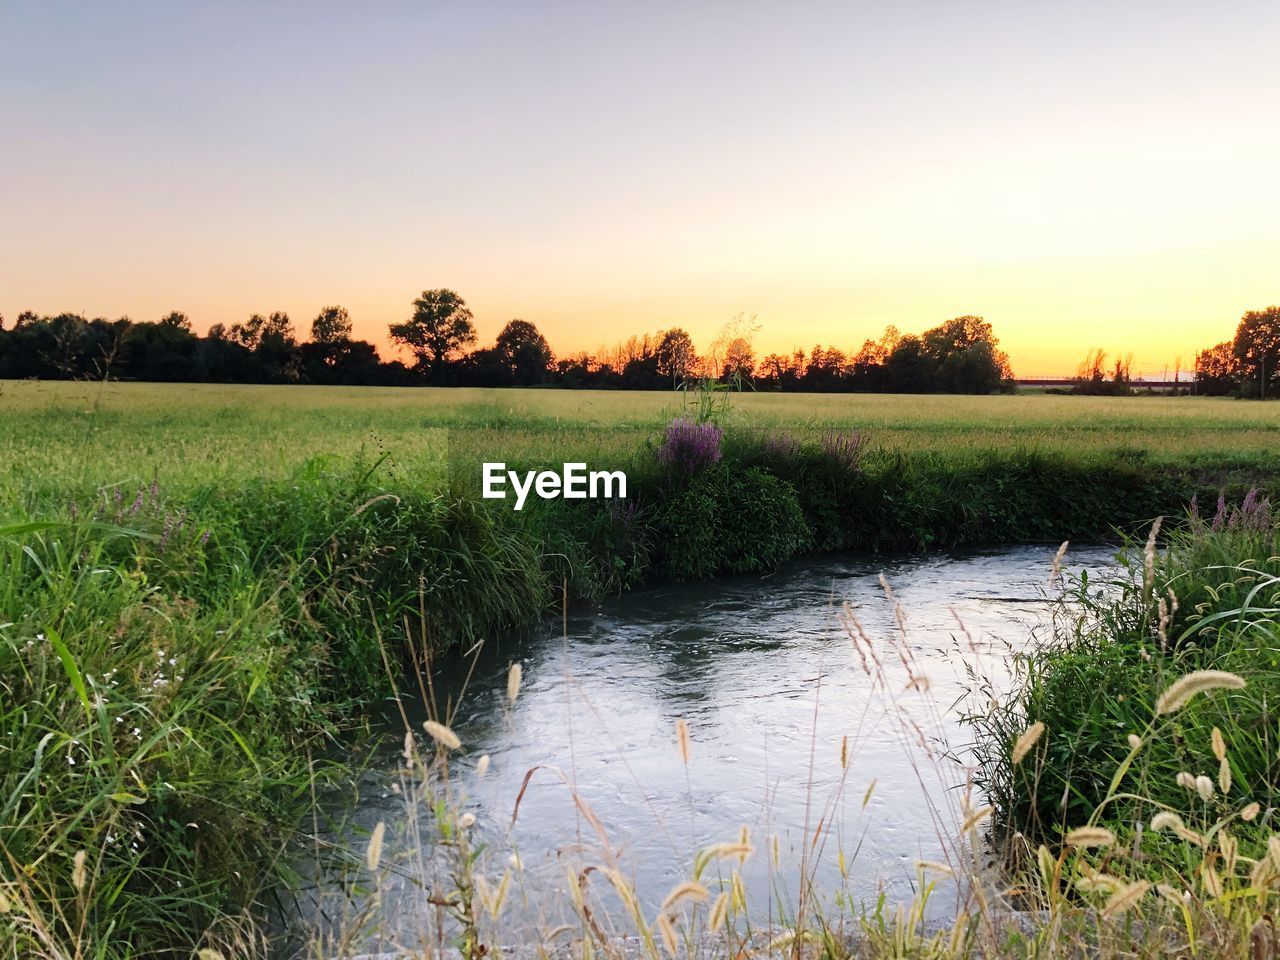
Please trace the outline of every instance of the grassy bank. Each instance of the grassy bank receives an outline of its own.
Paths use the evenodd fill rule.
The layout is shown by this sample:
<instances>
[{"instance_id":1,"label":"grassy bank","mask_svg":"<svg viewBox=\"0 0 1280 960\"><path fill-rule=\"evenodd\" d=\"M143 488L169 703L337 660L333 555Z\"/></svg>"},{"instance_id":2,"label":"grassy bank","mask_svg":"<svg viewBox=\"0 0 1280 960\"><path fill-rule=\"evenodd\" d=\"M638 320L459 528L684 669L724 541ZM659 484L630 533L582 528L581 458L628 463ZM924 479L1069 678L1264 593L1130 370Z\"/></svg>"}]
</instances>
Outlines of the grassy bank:
<instances>
[{"instance_id":1,"label":"grassy bank","mask_svg":"<svg viewBox=\"0 0 1280 960\"><path fill-rule=\"evenodd\" d=\"M1154 534L1130 543L1121 573L1113 584L1076 582L1061 612L1054 640L1021 658L1021 682L1012 698L977 714L979 783L992 803L995 835L1015 871L1069 904L1103 907L1126 890L1135 894L1117 914L1136 906L1153 939L1218 956L1275 956L1276 944L1268 916L1280 898L1280 713L1280 521L1265 498L1249 495L1240 503L1222 502L1171 526L1162 552Z\"/></svg>"},{"instance_id":2,"label":"grassy bank","mask_svg":"<svg viewBox=\"0 0 1280 960\"><path fill-rule=\"evenodd\" d=\"M1118 581L1104 585L1082 581L1075 584L1054 642L1023 658L1023 681L1013 701L979 719L986 787L1006 828L1033 842L1052 840L1071 825L1098 819L1131 827L1161 809L1181 809L1192 794L1203 816L1224 814L1256 801L1265 813L1243 829L1265 841L1280 800L1280 718L1273 698L1280 687L1280 532L1267 500L1249 496L1243 505L1220 505L1209 520L1194 515L1171 530L1163 552L1132 542ZM1161 693L1183 675L1203 670L1226 671L1248 679L1246 689L1200 699L1170 717L1154 712ZM1034 762L1012 763L1010 748L1026 725L1041 721L1052 734L1039 745ZM1206 775L1216 784L1211 795L1201 798L1183 774ZM1127 739L1131 733L1142 741L1138 749Z\"/></svg>"},{"instance_id":3,"label":"grassy bank","mask_svg":"<svg viewBox=\"0 0 1280 960\"><path fill-rule=\"evenodd\" d=\"M929 401L898 399L897 424L866 435L849 428L885 415L884 398L840 397L801 416L793 398L742 398L716 435L714 457L663 430L681 405L667 399L547 394L476 391L297 391L282 411L277 388L205 388L194 408L177 409L174 387L107 385L4 385L5 409L22 411L5 442L13 467L0 487L0 673L6 713L0 755L0 907L11 956L187 956L194 947L235 944L272 889L291 878L280 856L317 787L330 775L324 751L408 665L410 637L438 650L535 622L561 598L590 601L650 579L768 571L793 555L831 549L896 550L1103 535L1176 510L1193 495L1244 490L1270 464L1274 423L1238 418L1235 407L1164 408L1153 418L1126 413L1128 441L1101 430L1067 431L1066 415L1017 405L1024 399L1077 403L1076 398L977 398L1012 405L1000 425L983 404L949 412ZM490 455L522 467L577 457L629 472L628 502L538 502L519 514L473 498L477 463ZM1176 462L1165 443L1177 430L1213 432L1228 454L1201 453ZM1036 441L1000 447L994 439L1012 435Z\"/></svg>"}]
</instances>

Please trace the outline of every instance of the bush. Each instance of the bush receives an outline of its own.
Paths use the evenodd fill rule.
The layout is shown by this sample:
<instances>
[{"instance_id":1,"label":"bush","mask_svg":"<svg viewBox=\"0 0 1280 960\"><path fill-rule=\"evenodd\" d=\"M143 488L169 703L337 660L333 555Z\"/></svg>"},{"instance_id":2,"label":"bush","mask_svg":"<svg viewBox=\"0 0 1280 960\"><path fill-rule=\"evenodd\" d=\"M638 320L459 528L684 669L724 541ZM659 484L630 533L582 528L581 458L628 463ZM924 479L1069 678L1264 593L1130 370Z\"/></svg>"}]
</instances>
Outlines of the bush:
<instances>
[{"instance_id":1,"label":"bush","mask_svg":"<svg viewBox=\"0 0 1280 960\"><path fill-rule=\"evenodd\" d=\"M1275 742L1280 694L1280 527L1209 525L1194 519L1171 534L1165 554L1130 543L1118 578L1102 587L1082 576L1069 595L1055 641L1020 658L1021 682L1006 707L977 715L979 779L994 803L1005 832L1017 831L1033 841L1056 839L1064 828L1095 820L1123 825L1142 820L1161 807L1179 810L1189 799L1180 774L1209 777L1217 786L1203 805L1216 816L1227 816L1253 801L1272 811L1280 800L1280 765ZM1184 674L1207 669L1227 671L1247 678L1246 689L1199 697L1172 716L1154 717L1154 706L1163 691ZM1021 730L1036 720L1046 725L1045 742L1034 762L1012 763L1011 747ZM1217 728L1229 750L1229 778L1221 778L1212 732ZM1128 736L1138 736L1143 744L1119 785L1111 779L1132 749ZM1265 815L1252 825L1239 823L1241 833L1275 827Z\"/></svg>"},{"instance_id":2,"label":"bush","mask_svg":"<svg viewBox=\"0 0 1280 960\"><path fill-rule=\"evenodd\" d=\"M654 511L655 542L661 546L659 570L674 579L692 579L711 576L719 572L750 573L770 570L811 546L812 535L792 486L759 468L736 469L725 465L693 477L686 486L670 487Z\"/></svg>"},{"instance_id":3,"label":"bush","mask_svg":"<svg viewBox=\"0 0 1280 960\"><path fill-rule=\"evenodd\" d=\"M321 666L316 650L284 630L270 584L235 578L218 600L201 603L165 585L164 554L156 552L164 532L137 512L133 531L93 521L15 524L0 530L0 723L8 735L0 751L0 889L8 909L0 915L0 941L20 955L41 955L39 944L91 944L94 956L131 956L196 947L200 933L226 913L261 901L311 778L306 757L330 728L316 695Z\"/></svg>"},{"instance_id":4,"label":"bush","mask_svg":"<svg viewBox=\"0 0 1280 960\"><path fill-rule=\"evenodd\" d=\"M811 534L812 548L824 551L878 543L879 536L867 534L877 529L883 510L882 495L861 468L864 445L862 434L825 432L817 444L803 444L788 433L769 434L762 437L751 435L737 440L732 450L733 458L747 465L761 468L784 480L793 488Z\"/></svg>"},{"instance_id":5,"label":"bush","mask_svg":"<svg viewBox=\"0 0 1280 960\"><path fill-rule=\"evenodd\" d=\"M711 467L720 462L722 454L721 445L723 434L722 428L712 422L697 422L684 418L678 418L666 428L663 442L657 454L658 461L677 475L687 477Z\"/></svg>"}]
</instances>

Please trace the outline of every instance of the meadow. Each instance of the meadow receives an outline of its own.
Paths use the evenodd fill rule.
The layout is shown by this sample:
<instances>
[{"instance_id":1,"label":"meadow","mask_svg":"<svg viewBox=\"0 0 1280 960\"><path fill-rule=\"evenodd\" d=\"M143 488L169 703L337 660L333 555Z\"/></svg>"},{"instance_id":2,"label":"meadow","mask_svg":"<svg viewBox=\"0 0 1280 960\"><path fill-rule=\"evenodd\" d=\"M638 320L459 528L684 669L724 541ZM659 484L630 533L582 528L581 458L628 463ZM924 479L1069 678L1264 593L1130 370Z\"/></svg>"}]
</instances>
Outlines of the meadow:
<instances>
[{"instance_id":1,"label":"meadow","mask_svg":"<svg viewBox=\"0 0 1280 960\"><path fill-rule=\"evenodd\" d=\"M827 550L887 551L1131 536L1141 545L1153 517L1169 516L1167 567L1156 564L1153 539L1131 587L1112 602L1081 591L1088 617L1067 621L1054 652L1027 665L1027 685L1006 708L980 722L993 824L1025 840L1052 908L1067 911L1078 899L1064 878L1098 870L1090 854L1061 847L1062 833L1134 799L1100 770L1142 770L1141 791L1166 810L1202 794L1165 783L1188 752L1147 750L1157 729L1141 711L1181 669L1265 667L1274 647L1275 519L1259 506L1280 484L1280 407L1218 399L700 394L7 382L0 384L0 686L0 923L7 957L187 956L200 947L229 957L259 952L263 908L293 882L286 854L320 792L352 775L339 749L361 739L372 709L440 652L537 623L562 603L585 603L654 580L767 573L791 557ZM1221 918L1213 878L1190 884L1207 895L1184 913L1243 944L1269 898L1271 795L1257 786L1274 777L1272 721L1273 671L1262 669L1237 731L1230 716L1208 713L1195 729L1224 728L1237 782L1269 804L1231 856L1232 877L1247 858L1263 879L1230 895L1260 908ZM627 504L545 502L517 514L474 498L480 459L528 465L574 459L628 471L633 496ZM457 901L463 954L478 956L472 893ZM1050 729L1031 768L1014 748L1037 719ZM420 745L414 782L449 754L448 737ZM446 798L432 798L435 828L464 850ZM1094 885L1114 894L1161 872L1149 865ZM1210 518L1221 495L1222 522L1183 520L1193 496ZM1104 646L1115 666L1101 677L1089 670ZM1185 820L1229 813L1203 802ZM1090 756L1088 784L1079 780L1075 755ZM1116 748L1130 726L1144 746ZM1187 637L1163 656L1160 637Z\"/></svg>"},{"instance_id":2,"label":"meadow","mask_svg":"<svg viewBox=\"0 0 1280 960\"><path fill-rule=\"evenodd\" d=\"M277 478L315 456L376 458L384 453L415 483L439 482L453 442L456 456L474 456L471 446L491 451L514 463L576 456L625 465L662 426L687 408L684 396L659 392L345 387L0 381L1 455L9 466L0 497L110 483L150 482L186 486L248 475ZM878 394L766 394L746 392L733 397L732 423L747 429L819 432L831 428L864 430L876 446L889 451L963 455L976 450L1016 450L1081 457L1146 457L1158 462L1221 464L1263 462L1280 448L1280 408L1219 398L1014 396L898 396Z\"/></svg>"}]
</instances>

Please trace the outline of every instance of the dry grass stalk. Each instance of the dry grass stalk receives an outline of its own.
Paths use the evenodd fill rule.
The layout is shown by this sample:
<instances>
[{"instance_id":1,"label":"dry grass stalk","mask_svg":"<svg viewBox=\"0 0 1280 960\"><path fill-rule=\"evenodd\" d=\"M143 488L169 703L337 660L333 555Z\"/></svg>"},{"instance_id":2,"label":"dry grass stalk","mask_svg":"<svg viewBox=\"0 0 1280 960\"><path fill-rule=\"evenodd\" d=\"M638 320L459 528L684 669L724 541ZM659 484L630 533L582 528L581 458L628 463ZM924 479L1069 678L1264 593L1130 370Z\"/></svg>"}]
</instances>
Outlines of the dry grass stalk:
<instances>
[{"instance_id":1,"label":"dry grass stalk","mask_svg":"<svg viewBox=\"0 0 1280 960\"><path fill-rule=\"evenodd\" d=\"M1246 681L1237 674L1215 670L1200 670L1185 675L1176 681L1161 694L1156 703L1156 714L1161 715L1172 713L1184 707L1198 694L1217 689L1237 690L1246 687Z\"/></svg>"},{"instance_id":2,"label":"dry grass stalk","mask_svg":"<svg viewBox=\"0 0 1280 960\"><path fill-rule=\"evenodd\" d=\"M424 730L435 741L448 749L455 750L461 748L461 741L450 728L434 720L426 720L423 725Z\"/></svg>"},{"instance_id":3,"label":"dry grass stalk","mask_svg":"<svg viewBox=\"0 0 1280 960\"><path fill-rule=\"evenodd\" d=\"M1045 731L1045 724L1037 720L1020 735L1015 744L1012 753L1012 764L1017 765L1022 761L1039 740Z\"/></svg>"}]
</instances>

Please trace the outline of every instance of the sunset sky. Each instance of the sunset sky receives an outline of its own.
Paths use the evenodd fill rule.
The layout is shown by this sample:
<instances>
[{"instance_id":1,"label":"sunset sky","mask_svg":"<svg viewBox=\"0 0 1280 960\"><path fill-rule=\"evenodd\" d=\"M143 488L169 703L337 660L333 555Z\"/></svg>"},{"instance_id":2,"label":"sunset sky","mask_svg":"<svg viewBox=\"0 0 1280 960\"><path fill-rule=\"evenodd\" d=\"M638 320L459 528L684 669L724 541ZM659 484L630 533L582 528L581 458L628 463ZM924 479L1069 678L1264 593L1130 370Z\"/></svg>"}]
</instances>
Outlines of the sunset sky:
<instances>
[{"instance_id":1,"label":"sunset sky","mask_svg":"<svg viewBox=\"0 0 1280 960\"><path fill-rule=\"evenodd\" d=\"M1090 347L1135 353L1135 371L1156 375L1231 334L1242 311L1280 301L1280 3L785 3L743 2L89 3L43 1L0 5L0 309L9 324L21 309L152 319L184 309L199 329L284 309L303 332L321 305L345 304L360 335L380 342L423 287L452 286L470 302L483 343L514 316L535 322L559 354L597 347L635 333L683 325L701 347L736 313L759 316L758 354L831 342L850 351L891 323L911 332L969 312L991 320L1020 377L1069 374Z\"/></svg>"}]
</instances>

